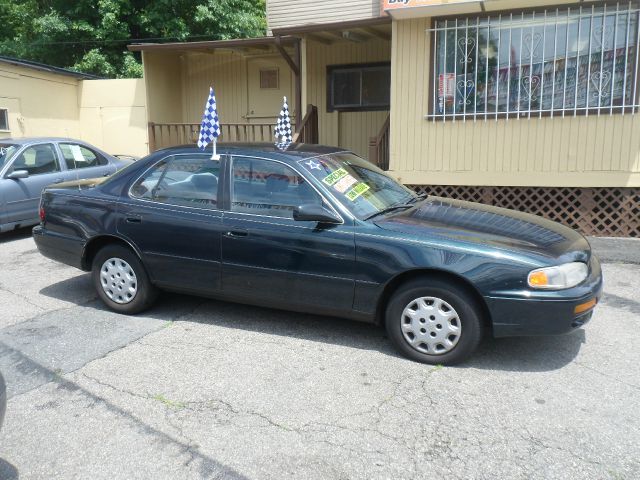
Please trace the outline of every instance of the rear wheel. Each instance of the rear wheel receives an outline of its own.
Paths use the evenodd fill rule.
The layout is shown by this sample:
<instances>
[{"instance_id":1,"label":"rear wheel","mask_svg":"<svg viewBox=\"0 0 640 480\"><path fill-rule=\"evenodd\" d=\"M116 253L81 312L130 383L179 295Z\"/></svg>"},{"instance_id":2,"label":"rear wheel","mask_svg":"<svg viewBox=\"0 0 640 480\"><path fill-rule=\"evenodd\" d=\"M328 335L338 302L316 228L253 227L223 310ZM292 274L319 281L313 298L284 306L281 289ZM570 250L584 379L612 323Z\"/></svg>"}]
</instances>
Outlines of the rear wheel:
<instances>
[{"instance_id":1,"label":"rear wheel","mask_svg":"<svg viewBox=\"0 0 640 480\"><path fill-rule=\"evenodd\" d=\"M396 347L408 358L424 363L448 365L458 363L468 358L476 349L482 337L482 313L477 301L464 288L447 281L425 277L406 283L395 292L387 306L385 323L388 334Z\"/></svg>"},{"instance_id":2,"label":"rear wheel","mask_svg":"<svg viewBox=\"0 0 640 480\"><path fill-rule=\"evenodd\" d=\"M109 245L102 248L96 255L92 264L92 276L95 287L99 296L108 307L120 313L131 314L142 312L151 306L157 298L158 290L151 283L141 261L130 249L120 245Z\"/></svg>"}]
</instances>

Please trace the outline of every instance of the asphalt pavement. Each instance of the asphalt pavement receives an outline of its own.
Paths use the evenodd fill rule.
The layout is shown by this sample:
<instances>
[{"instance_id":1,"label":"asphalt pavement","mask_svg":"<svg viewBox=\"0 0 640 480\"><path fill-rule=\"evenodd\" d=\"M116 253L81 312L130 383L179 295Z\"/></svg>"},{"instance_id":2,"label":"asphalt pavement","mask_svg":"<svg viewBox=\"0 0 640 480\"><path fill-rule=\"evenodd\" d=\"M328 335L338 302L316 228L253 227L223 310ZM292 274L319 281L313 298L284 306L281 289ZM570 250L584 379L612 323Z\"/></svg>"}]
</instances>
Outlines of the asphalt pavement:
<instances>
[{"instance_id":1,"label":"asphalt pavement","mask_svg":"<svg viewBox=\"0 0 640 480\"><path fill-rule=\"evenodd\" d=\"M569 336L486 340L473 360L459 367L433 367L414 363L397 355L381 328L344 320L278 311L166 293L152 310L136 317L122 316L107 310L94 294L89 275L40 257L27 230L0 235L0 368L8 383L9 402L5 424L0 434L0 480L13 479L447 479L640 479L640 259L640 240L592 242L604 262L605 294L590 324Z\"/></svg>"}]
</instances>

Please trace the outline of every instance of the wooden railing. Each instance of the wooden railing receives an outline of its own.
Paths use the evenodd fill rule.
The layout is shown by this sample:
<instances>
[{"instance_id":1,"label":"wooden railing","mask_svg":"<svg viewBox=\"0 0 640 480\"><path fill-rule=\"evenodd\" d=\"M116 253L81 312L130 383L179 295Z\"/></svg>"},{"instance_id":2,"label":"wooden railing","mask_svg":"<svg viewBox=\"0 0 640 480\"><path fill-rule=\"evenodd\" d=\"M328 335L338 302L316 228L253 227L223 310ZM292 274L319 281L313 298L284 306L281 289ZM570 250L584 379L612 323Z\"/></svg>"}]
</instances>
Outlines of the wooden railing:
<instances>
[{"instance_id":1,"label":"wooden railing","mask_svg":"<svg viewBox=\"0 0 640 480\"><path fill-rule=\"evenodd\" d=\"M317 107L311 104L307 105L307 111L299 127L293 137L293 141L302 143L317 144L319 143L318 121L318 114Z\"/></svg>"},{"instance_id":2,"label":"wooden railing","mask_svg":"<svg viewBox=\"0 0 640 480\"><path fill-rule=\"evenodd\" d=\"M198 139L200 127L200 123L155 123L151 122L148 124L149 134L149 151L152 152L159 149L177 145L190 144L196 144ZM221 123L221 134L219 141L228 143L249 142L271 142L275 141L274 132L275 121L274 123Z\"/></svg>"},{"instance_id":3,"label":"wooden railing","mask_svg":"<svg viewBox=\"0 0 640 480\"><path fill-rule=\"evenodd\" d=\"M377 136L369 138L369 161L375 164L380 168L384 170L389 170L389 158L390 122L390 116L389 114Z\"/></svg>"}]
</instances>

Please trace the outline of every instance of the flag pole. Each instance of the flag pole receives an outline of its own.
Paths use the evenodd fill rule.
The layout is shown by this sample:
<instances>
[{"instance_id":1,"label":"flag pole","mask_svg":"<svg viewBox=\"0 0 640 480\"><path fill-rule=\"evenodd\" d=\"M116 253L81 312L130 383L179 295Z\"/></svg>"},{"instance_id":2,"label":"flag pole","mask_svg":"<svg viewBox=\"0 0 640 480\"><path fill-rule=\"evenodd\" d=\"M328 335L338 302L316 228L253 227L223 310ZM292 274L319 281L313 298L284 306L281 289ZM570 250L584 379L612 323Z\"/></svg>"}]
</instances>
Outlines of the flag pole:
<instances>
[{"instance_id":1,"label":"flag pole","mask_svg":"<svg viewBox=\"0 0 640 480\"><path fill-rule=\"evenodd\" d=\"M214 137L212 144L212 153L211 160L218 160L220 159L220 155L217 154L217 138Z\"/></svg>"}]
</instances>

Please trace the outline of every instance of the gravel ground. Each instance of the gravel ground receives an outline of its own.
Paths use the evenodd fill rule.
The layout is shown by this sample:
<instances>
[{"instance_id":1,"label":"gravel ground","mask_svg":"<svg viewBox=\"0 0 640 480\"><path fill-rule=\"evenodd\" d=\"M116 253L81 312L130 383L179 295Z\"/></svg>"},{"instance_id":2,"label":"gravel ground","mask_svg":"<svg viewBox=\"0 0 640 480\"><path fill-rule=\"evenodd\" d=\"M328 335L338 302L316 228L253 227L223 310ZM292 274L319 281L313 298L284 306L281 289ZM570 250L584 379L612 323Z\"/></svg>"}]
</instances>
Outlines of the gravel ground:
<instances>
[{"instance_id":1,"label":"gravel ground","mask_svg":"<svg viewBox=\"0 0 640 480\"><path fill-rule=\"evenodd\" d=\"M380 328L338 319L296 314L165 293L157 306L143 316L127 317L107 311L96 297L87 274L40 257L27 231L0 235L0 369L7 379L9 398L6 422L0 434L0 479L286 479L559 478L640 479L640 266L619 252L626 247L635 256L640 250L640 241L593 243L605 260L605 295L591 322L584 329L563 337L486 340L473 360L460 367L430 367L399 358Z\"/></svg>"}]
</instances>

